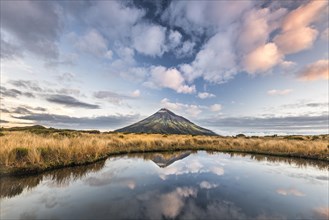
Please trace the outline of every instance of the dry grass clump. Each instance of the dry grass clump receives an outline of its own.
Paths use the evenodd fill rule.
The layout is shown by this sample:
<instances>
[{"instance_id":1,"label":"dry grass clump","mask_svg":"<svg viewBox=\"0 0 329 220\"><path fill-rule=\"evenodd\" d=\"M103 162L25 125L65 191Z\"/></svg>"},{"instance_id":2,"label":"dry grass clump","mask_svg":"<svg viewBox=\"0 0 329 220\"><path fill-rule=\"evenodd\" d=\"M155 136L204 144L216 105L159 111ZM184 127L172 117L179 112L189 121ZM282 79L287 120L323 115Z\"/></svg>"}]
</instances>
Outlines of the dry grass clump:
<instances>
[{"instance_id":1,"label":"dry grass clump","mask_svg":"<svg viewBox=\"0 0 329 220\"><path fill-rule=\"evenodd\" d=\"M205 150L256 153L272 155L289 156L324 160L329 162L329 154L328 135L324 135L319 138L298 136L300 138L268 137L264 137L250 138L241 136L237 137L203 136L181 135L143 134L101 133L91 133L72 131L65 131L65 133L36 133L24 131L2 131L4 135L0 136L0 174L18 172L38 171L56 167L75 165L89 163L106 157L110 155L123 153L165 151L188 150Z\"/></svg>"}]
</instances>

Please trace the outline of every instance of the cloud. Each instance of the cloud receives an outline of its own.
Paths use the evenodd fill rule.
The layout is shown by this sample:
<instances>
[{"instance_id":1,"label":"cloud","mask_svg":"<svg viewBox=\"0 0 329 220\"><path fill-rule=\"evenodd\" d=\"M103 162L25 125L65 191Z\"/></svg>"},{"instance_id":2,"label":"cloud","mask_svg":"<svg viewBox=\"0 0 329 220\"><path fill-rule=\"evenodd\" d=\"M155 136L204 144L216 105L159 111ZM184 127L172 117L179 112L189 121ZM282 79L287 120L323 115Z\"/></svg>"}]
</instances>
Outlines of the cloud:
<instances>
[{"instance_id":1,"label":"cloud","mask_svg":"<svg viewBox=\"0 0 329 220\"><path fill-rule=\"evenodd\" d=\"M253 51L245 56L243 62L246 71L251 74L256 73L261 73L266 71L270 69L279 63L280 63L283 57L283 54L281 54L277 47L274 43L268 43L264 45L257 48Z\"/></svg>"},{"instance_id":2,"label":"cloud","mask_svg":"<svg viewBox=\"0 0 329 220\"><path fill-rule=\"evenodd\" d=\"M257 48L265 45L269 41L270 33L277 28L278 28L281 18L286 13L286 9L280 8L281 9L271 11L269 8L262 8L260 9L253 9L246 12L243 16L243 18L237 39L238 39L237 44L238 42L239 53L242 54L249 53Z\"/></svg>"},{"instance_id":3,"label":"cloud","mask_svg":"<svg viewBox=\"0 0 329 220\"><path fill-rule=\"evenodd\" d=\"M179 45L180 45L182 38L182 36L180 32L179 31L175 31L171 30L169 32L168 38L169 42L169 46L174 49L175 48Z\"/></svg>"},{"instance_id":4,"label":"cloud","mask_svg":"<svg viewBox=\"0 0 329 220\"><path fill-rule=\"evenodd\" d=\"M179 93L186 93L188 94L197 92L194 85L190 86L186 85L183 77L181 73L175 68L170 68L168 69L162 66L152 66L150 70L150 76L149 81L145 84L151 87L165 88L169 88Z\"/></svg>"},{"instance_id":5,"label":"cloud","mask_svg":"<svg viewBox=\"0 0 329 220\"><path fill-rule=\"evenodd\" d=\"M165 44L165 40L166 28L162 26L151 24L137 24L137 25L133 27L132 34L132 44L133 46L139 53L150 56L162 56L163 54L166 50Z\"/></svg>"},{"instance_id":6,"label":"cloud","mask_svg":"<svg viewBox=\"0 0 329 220\"><path fill-rule=\"evenodd\" d=\"M120 94L115 92L109 91L99 91L95 92L93 96L96 98L101 99L107 100L108 102L116 104L122 104L124 99L131 99L138 98L140 95L140 91L138 90L133 91L130 95Z\"/></svg>"},{"instance_id":7,"label":"cloud","mask_svg":"<svg viewBox=\"0 0 329 220\"><path fill-rule=\"evenodd\" d=\"M296 67L297 64L295 62L289 61L284 61L280 63L280 65L284 70L288 70L293 68Z\"/></svg>"},{"instance_id":8,"label":"cloud","mask_svg":"<svg viewBox=\"0 0 329 220\"><path fill-rule=\"evenodd\" d=\"M212 112L216 112L221 110L222 108L223 107L219 104L214 104L210 106L210 109Z\"/></svg>"},{"instance_id":9,"label":"cloud","mask_svg":"<svg viewBox=\"0 0 329 220\"><path fill-rule=\"evenodd\" d=\"M10 97L15 98L19 96L24 96L29 98L33 98L36 97L32 94L34 93L27 92L23 92L19 90L15 89L8 89L2 86L1 89L0 94L4 97Z\"/></svg>"},{"instance_id":10,"label":"cloud","mask_svg":"<svg viewBox=\"0 0 329 220\"><path fill-rule=\"evenodd\" d=\"M268 96L269 95L273 95L271 96L275 95L279 95L281 96L283 95L287 95L289 94L294 90L290 89L279 90L274 89L272 90L267 91Z\"/></svg>"},{"instance_id":11,"label":"cloud","mask_svg":"<svg viewBox=\"0 0 329 220\"><path fill-rule=\"evenodd\" d=\"M1 43L1 48L0 58L5 59L12 59L16 57L20 57L22 56L22 52L18 46L12 43L8 42L3 39L2 34L1 35L1 39L0 45Z\"/></svg>"},{"instance_id":12,"label":"cloud","mask_svg":"<svg viewBox=\"0 0 329 220\"><path fill-rule=\"evenodd\" d=\"M79 89L67 88L64 88L56 90L56 93L60 94L69 95L73 95L77 96L81 95L81 93Z\"/></svg>"},{"instance_id":13,"label":"cloud","mask_svg":"<svg viewBox=\"0 0 329 220\"><path fill-rule=\"evenodd\" d=\"M223 117L203 119L198 120L199 124L206 126L215 128L219 126L227 128L233 128L236 130L242 130L250 132L251 131L274 132L281 132L289 130L291 133L303 131L302 132L307 133L325 130L328 131L328 127L329 119L327 113L322 115L312 116L307 115L295 116L271 117Z\"/></svg>"},{"instance_id":14,"label":"cloud","mask_svg":"<svg viewBox=\"0 0 329 220\"><path fill-rule=\"evenodd\" d=\"M237 69L236 56L232 43L232 31L218 33L209 39L202 48L197 54L195 60L190 64L181 64L180 69L187 80L191 82L195 79L202 76L206 81L218 83L222 83L227 81L233 77L237 73Z\"/></svg>"},{"instance_id":15,"label":"cloud","mask_svg":"<svg viewBox=\"0 0 329 220\"><path fill-rule=\"evenodd\" d=\"M30 90L37 92L38 92L42 91L41 87L39 86L37 81L25 80L10 80L9 83L17 87L18 87Z\"/></svg>"},{"instance_id":16,"label":"cloud","mask_svg":"<svg viewBox=\"0 0 329 220\"><path fill-rule=\"evenodd\" d=\"M326 41L329 41L329 27L328 27L322 32L321 37L322 39Z\"/></svg>"},{"instance_id":17,"label":"cloud","mask_svg":"<svg viewBox=\"0 0 329 220\"><path fill-rule=\"evenodd\" d=\"M112 59L112 51L108 50L107 41L97 30L93 29L89 31L84 35L76 39L73 40L77 43L75 43L75 47L82 52L96 56L101 57Z\"/></svg>"},{"instance_id":18,"label":"cloud","mask_svg":"<svg viewBox=\"0 0 329 220\"><path fill-rule=\"evenodd\" d=\"M112 115L92 117L74 117L63 115L52 114L42 113L35 113L30 115L18 116L13 116L13 118L32 121L36 124L41 124L47 126L64 128L95 129L103 128L108 129L114 129L136 121L141 117L138 115Z\"/></svg>"},{"instance_id":19,"label":"cloud","mask_svg":"<svg viewBox=\"0 0 329 220\"><path fill-rule=\"evenodd\" d=\"M204 99L216 97L214 94L206 92L201 92L203 93L198 93L197 97L201 98L199 99Z\"/></svg>"},{"instance_id":20,"label":"cloud","mask_svg":"<svg viewBox=\"0 0 329 220\"><path fill-rule=\"evenodd\" d=\"M232 24L235 21L240 18L241 14L252 6L253 3L250 1L236 2L218 1L194 1L190 2L182 1L172 1L165 11L163 13L161 17L163 21L168 22L170 26L179 27L183 29L186 33L194 35L199 36L205 33L209 34L213 33L214 29L228 25Z\"/></svg>"},{"instance_id":21,"label":"cloud","mask_svg":"<svg viewBox=\"0 0 329 220\"><path fill-rule=\"evenodd\" d=\"M274 37L274 41L277 45L280 51L286 54L294 53L310 48L313 44L318 34L318 31L309 25L313 23L319 16L316 15L320 14L325 8L328 2L324 1L310 1L309 3L305 4L290 12L285 18L283 22L280 34Z\"/></svg>"},{"instance_id":22,"label":"cloud","mask_svg":"<svg viewBox=\"0 0 329 220\"><path fill-rule=\"evenodd\" d=\"M10 1L1 1L0 13L1 17L1 28L15 39L15 44L12 48L18 47L22 50L32 53L36 56L47 59L56 59L58 56L58 52L57 43L60 31L61 31L60 18L58 6L55 2L40 1L25 1L18 3ZM11 52L15 52L15 50L11 50ZM7 46L7 53L8 51L8 44Z\"/></svg>"},{"instance_id":23,"label":"cloud","mask_svg":"<svg viewBox=\"0 0 329 220\"><path fill-rule=\"evenodd\" d=\"M50 95L45 99L50 102L60 104L69 107L73 107L91 109L97 109L101 108L97 105L82 102L71 96L65 95Z\"/></svg>"},{"instance_id":24,"label":"cloud","mask_svg":"<svg viewBox=\"0 0 329 220\"><path fill-rule=\"evenodd\" d=\"M274 38L274 40L280 51L281 51L286 54L289 54L298 52L312 47L315 40L318 34L318 31L309 27L302 27L300 28L291 30L284 32L284 34L279 35Z\"/></svg>"},{"instance_id":25,"label":"cloud","mask_svg":"<svg viewBox=\"0 0 329 220\"><path fill-rule=\"evenodd\" d=\"M183 58L192 56L194 52L194 48L196 45L196 43L188 40L184 42L181 47L180 47L175 50L174 51L175 56L179 58Z\"/></svg>"},{"instance_id":26,"label":"cloud","mask_svg":"<svg viewBox=\"0 0 329 220\"><path fill-rule=\"evenodd\" d=\"M76 77L75 74L68 72L63 73L58 75L57 76L58 81L63 82L65 83L74 81Z\"/></svg>"},{"instance_id":27,"label":"cloud","mask_svg":"<svg viewBox=\"0 0 329 220\"><path fill-rule=\"evenodd\" d=\"M131 93L131 97L134 97L135 98L140 96L140 90L136 90Z\"/></svg>"},{"instance_id":28,"label":"cloud","mask_svg":"<svg viewBox=\"0 0 329 220\"><path fill-rule=\"evenodd\" d=\"M329 79L329 60L318 60L318 61L307 66L298 73L298 77L300 80L307 81L322 80L320 79L327 80Z\"/></svg>"},{"instance_id":29,"label":"cloud","mask_svg":"<svg viewBox=\"0 0 329 220\"><path fill-rule=\"evenodd\" d=\"M93 27L98 30L107 37L107 39L114 42L117 41L117 42L131 36L131 32L134 25L138 23L145 14L145 10L143 9L134 7L132 4L126 4L126 2L116 1L97 1L90 4L85 4L84 10L80 10L76 12L81 18L87 25Z\"/></svg>"},{"instance_id":30,"label":"cloud","mask_svg":"<svg viewBox=\"0 0 329 220\"><path fill-rule=\"evenodd\" d=\"M177 102L171 102L169 99L165 98L163 99L162 99L160 104L164 107L175 111L182 111L193 117L194 117L200 114L201 113L203 108L205 108L204 106L196 105L190 105Z\"/></svg>"},{"instance_id":31,"label":"cloud","mask_svg":"<svg viewBox=\"0 0 329 220\"><path fill-rule=\"evenodd\" d=\"M12 114L12 113L25 115L27 114L31 114L37 112L43 112L47 111L47 109L42 107L34 107L27 105L22 105L14 108L6 109L1 109L1 112L8 113Z\"/></svg>"}]
</instances>

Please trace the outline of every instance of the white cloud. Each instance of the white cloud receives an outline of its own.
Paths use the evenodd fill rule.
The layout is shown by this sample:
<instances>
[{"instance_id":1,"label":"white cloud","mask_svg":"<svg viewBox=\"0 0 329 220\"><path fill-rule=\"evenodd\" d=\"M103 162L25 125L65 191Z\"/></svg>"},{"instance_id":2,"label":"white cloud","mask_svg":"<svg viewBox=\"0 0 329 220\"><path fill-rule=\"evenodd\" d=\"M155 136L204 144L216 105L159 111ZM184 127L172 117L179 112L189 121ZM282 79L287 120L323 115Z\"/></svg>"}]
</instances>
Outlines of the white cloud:
<instances>
[{"instance_id":1,"label":"white cloud","mask_svg":"<svg viewBox=\"0 0 329 220\"><path fill-rule=\"evenodd\" d=\"M113 56L113 52L110 50L109 50L105 53L105 57L110 60L111 60Z\"/></svg>"},{"instance_id":2,"label":"white cloud","mask_svg":"<svg viewBox=\"0 0 329 220\"><path fill-rule=\"evenodd\" d=\"M174 52L176 56L176 57L181 58L185 57L189 57L193 54L195 45L195 43L191 41L188 40L184 42L181 47L177 48Z\"/></svg>"},{"instance_id":3,"label":"white cloud","mask_svg":"<svg viewBox=\"0 0 329 220\"><path fill-rule=\"evenodd\" d=\"M169 88L174 90L179 93L195 93L196 90L194 85L190 86L186 85L183 77L181 73L175 68L166 69L165 67L161 66L155 66L157 67L152 67L150 70L150 76L149 81L145 84L151 87Z\"/></svg>"},{"instance_id":4,"label":"white cloud","mask_svg":"<svg viewBox=\"0 0 329 220\"><path fill-rule=\"evenodd\" d=\"M232 44L232 32L227 32L223 33L218 33L209 40L202 48L197 54L195 60L190 64L184 64L180 66L180 70L183 72L184 76L187 80L192 81L197 78L202 76L206 80L211 82L220 83L225 82L230 79L236 74L237 70L236 56Z\"/></svg>"},{"instance_id":5,"label":"white cloud","mask_svg":"<svg viewBox=\"0 0 329 220\"><path fill-rule=\"evenodd\" d=\"M158 25L150 24L137 24L137 25L133 27L132 34L132 43L134 48L140 53L151 56L162 56L163 54L166 50L165 42L165 38L166 28Z\"/></svg>"},{"instance_id":6,"label":"white cloud","mask_svg":"<svg viewBox=\"0 0 329 220\"><path fill-rule=\"evenodd\" d=\"M130 94L132 95L130 96L135 97L139 97L140 95L140 90L136 90Z\"/></svg>"},{"instance_id":7,"label":"white cloud","mask_svg":"<svg viewBox=\"0 0 329 220\"><path fill-rule=\"evenodd\" d=\"M279 90L274 89L272 90L267 91L268 96L269 95L273 95L271 96L275 95L279 95L281 96L283 95L287 95L289 94L294 90L290 89Z\"/></svg>"},{"instance_id":8,"label":"white cloud","mask_svg":"<svg viewBox=\"0 0 329 220\"><path fill-rule=\"evenodd\" d=\"M169 6L162 15L162 19L169 22L173 26L177 26L181 28L186 32L191 34L200 35L206 33L213 33L213 30L219 27L229 25L241 17L241 15L243 12L251 7L253 3L250 1L184 1L172 1Z\"/></svg>"},{"instance_id":9,"label":"white cloud","mask_svg":"<svg viewBox=\"0 0 329 220\"><path fill-rule=\"evenodd\" d=\"M179 111L183 112L188 115L194 117L195 117L200 114L205 107L203 106L197 105L193 105L185 104L177 102L171 102L169 99L165 98L161 100L161 106L165 107L166 108L170 109L174 111Z\"/></svg>"},{"instance_id":10,"label":"white cloud","mask_svg":"<svg viewBox=\"0 0 329 220\"><path fill-rule=\"evenodd\" d=\"M83 36L78 38L77 36L74 37L76 42L75 47L81 51L87 53L97 56L108 56L112 57L111 52L112 51L108 51L107 46L107 40L96 30L94 29L89 31L84 35Z\"/></svg>"},{"instance_id":11,"label":"white cloud","mask_svg":"<svg viewBox=\"0 0 329 220\"><path fill-rule=\"evenodd\" d=\"M289 61L282 61L280 64L281 67L286 70L291 69L295 67L296 67L297 64L295 62Z\"/></svg>"},{"instance_id":12,"label":"white cloud","mask_svg":"<svg viewBox=\"0 0 329 220\"><path fill-rule=\"evenodd\" d=\"M192 115L190 116L195 117L199 115L202 111L203 110L201 110L199 105L190 105L185 111L189 114L187 115Z\"/></svg>"},{"instance_id":13,"label":"white cloud","mask_svg":"<svg viewBox=\"0 0 329 220\"><path fill-rule=\"evenodd\" d=\"M170 30L168 38L169 39L169 43L171 48L175 48L181 43L182 35L179 33L181 32Z\"/></svg>"},{"instance_id":14,"label":"white cloud","mask_svg":"<svg viewBox=\"0 0 329 220\"><path fill-rule=\"evenodd\" d=\"M220 111L222 108L223 107L219 104L214 104L210 106L210 111L215 112Z\"/></svg>"},{"instance_id":15,"label":"white cloud","mask_svg":"<svg viewBox=\"0 0 329 220\"><path fill-rule=\"evenodd\" d=\"M199 97L201 99L211 98L216 97L214 94L205 92L201 92L203 93L198 93L197 97Z\"/></svg>"},{"instance_id":16,"label":"white cloud","mask_svg":"<svg viewBox=\"0 0 329 220\"><path fill-rule=\"evenodd\" d=\"M85 19L84 20L88 25L98 29L111 41L121 41L127 37L131 36L131 31L133 26L140 21L145 14L145 10L125 5L124 2L116 1L96 1L89 7L87 12L82 15Z\"/></svg>"}]
</instances>

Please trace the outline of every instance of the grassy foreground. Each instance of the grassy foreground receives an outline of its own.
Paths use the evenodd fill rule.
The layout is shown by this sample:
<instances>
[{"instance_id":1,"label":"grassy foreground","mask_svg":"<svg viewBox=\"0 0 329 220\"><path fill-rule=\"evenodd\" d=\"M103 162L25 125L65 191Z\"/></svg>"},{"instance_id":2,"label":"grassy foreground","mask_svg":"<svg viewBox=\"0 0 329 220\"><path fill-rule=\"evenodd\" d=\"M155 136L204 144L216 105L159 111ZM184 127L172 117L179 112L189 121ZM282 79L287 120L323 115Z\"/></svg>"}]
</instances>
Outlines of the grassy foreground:
<instances>
[{"instance_id":1,"label":"grassy foreground","mask_svg":"<svg viewBox=\"0 0 329 220\"><path fill-rule=\"evenodd\" d=\"M88 132L52 129L40 129L15 131L11 130L2 130L0 134L0 175L33 173L60 167L78 165L91 163L111 155L128 153L166 151L189 150L207 150L229 152L240 152L282 156L286 156L321 160L329 162L329 135L313 136L296 136L246 137L242 135L235 137L207 136L177 135L143 134L101 133L94 131Z\"/></svg>"}]
</instances>

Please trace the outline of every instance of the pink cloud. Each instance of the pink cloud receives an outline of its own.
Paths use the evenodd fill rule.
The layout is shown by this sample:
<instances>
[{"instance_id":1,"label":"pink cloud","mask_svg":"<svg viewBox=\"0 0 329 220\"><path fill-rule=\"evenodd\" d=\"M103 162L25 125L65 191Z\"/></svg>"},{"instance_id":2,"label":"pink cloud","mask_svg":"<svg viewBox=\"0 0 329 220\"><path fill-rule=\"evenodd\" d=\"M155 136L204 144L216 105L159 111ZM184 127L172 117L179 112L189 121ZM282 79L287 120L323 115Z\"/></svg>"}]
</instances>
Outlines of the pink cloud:
<instances>
[{"instance_id":1,"label":"pink cloud","mask_svg":"<svg viewBox=\"0 0 329 220\"><path fill-rule=\"evenodd\" d=\"M289 94L294 90L290 89L278 90L272 89L274 90L270 90L266 93L268 93L268 95L285 95Z\"/></svg>"},{"instance_id":2,"label":"pink cloud","mask_svg":"<svg viewBox=\"0 0 329 220\"><path fill-rule=\"evenodd\" d=\"M257 48L253 51L245 56L243 63L244 63L245 70L249 73L255 73L267 71L282 61L283 56L280 52L277 47L274 43L268 43L264 45Z\"/></svg>"},{"instance_id":3,"label":"pink cloud","mask_svg":"<svg viewBox=\"0 0 329 220\"><path fill-rule=\"evenodd\" d=\"M274 41L277 45L280 51L281 51L285 54L295 53L312 47L315 40L319 32L313 28L308 26L315 21L320 16L317 16L325 7L327 5L327 1L312 1L307 4L300 7L292 11L286 16L284 20L281 28L282 32L274 38Z\"/></svg>"},{"instance_id":4,"label":"pink cloud","mask_svg":"<svg viewBox=\"0 0 329 220\"><path fill-rule=\"evenodd\" d=\"M328 80L329 78L329 60L320 60L307 66L299 73L299 79L303 80L304 81L311 81L323 79L324 80Z\"/></svg>"}]
</instances>

